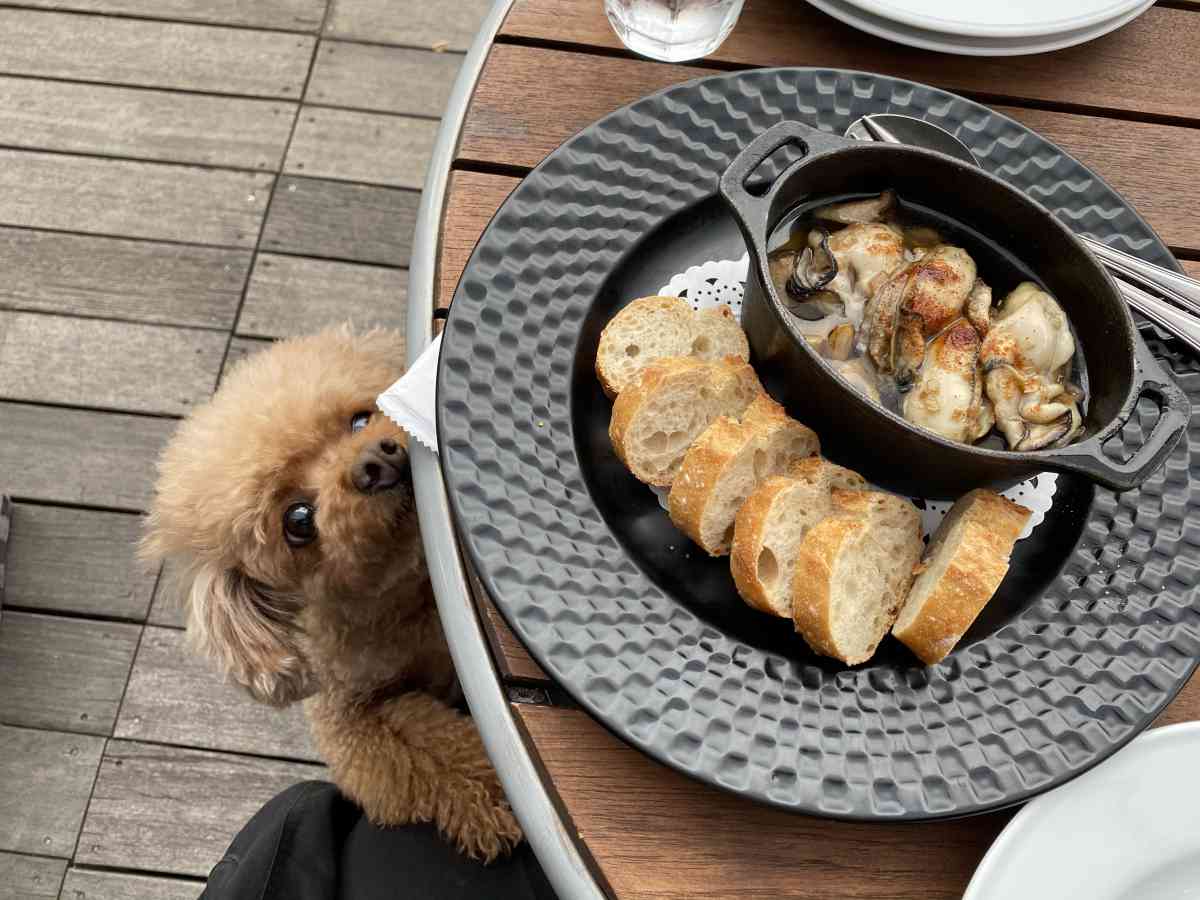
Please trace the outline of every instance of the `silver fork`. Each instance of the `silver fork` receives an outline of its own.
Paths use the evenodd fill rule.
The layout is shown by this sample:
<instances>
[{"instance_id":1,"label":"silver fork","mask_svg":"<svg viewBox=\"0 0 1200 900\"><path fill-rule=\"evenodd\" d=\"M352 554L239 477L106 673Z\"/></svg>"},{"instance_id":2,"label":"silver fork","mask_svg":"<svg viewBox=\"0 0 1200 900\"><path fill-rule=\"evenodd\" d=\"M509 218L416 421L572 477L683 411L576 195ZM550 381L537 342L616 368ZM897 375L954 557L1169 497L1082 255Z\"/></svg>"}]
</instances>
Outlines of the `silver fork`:
<instances>
[{"instance_id":1,"label":"silver fork","mask_svg":"<svg viewBox=\"0 0 1200 900\"><path fill-rule=\"evenodd\" d=\"M1112 276L1127 303L1165 330L1178 337L1200 355L1200 281L1153 264L1134 256L1114 249L1087 235L1076 235L1102 263ZM906 144L935 150L978 166L978 161L964 143L941 127L921 119L893 114L863 116L847 128L845 136L857 139ZM1151 291L1160 293L1166 300L1154 295Z\"/></svg>"}]
</instances>

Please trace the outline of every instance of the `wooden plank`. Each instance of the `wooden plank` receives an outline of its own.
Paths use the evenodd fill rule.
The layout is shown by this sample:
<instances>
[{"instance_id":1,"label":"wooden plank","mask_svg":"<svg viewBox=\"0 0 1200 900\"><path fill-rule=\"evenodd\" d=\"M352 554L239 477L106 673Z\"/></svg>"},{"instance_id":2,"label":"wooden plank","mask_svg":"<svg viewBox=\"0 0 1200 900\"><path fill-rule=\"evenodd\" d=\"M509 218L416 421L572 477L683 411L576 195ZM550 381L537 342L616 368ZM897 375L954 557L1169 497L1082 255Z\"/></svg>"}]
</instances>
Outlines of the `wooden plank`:
<instances>
[{"instance_id":1,"label":"wooden plank","mask_svg":"<svg viewBox=\"0 0 1200 900\"><path fill-rule=\"evenodd\" d=\"M136 510L144 510L152 495L153 467L160 450L177 424L174 420L0 402L0 472L4 473L5 490L18 498Z\"/></svg>"},{"instance_id":2,"label":"wooden plank","mask_svg":"<svg viewBox=\"0 0 1200 900\"><path fill-rule=\"evenodd\" d=\"M140 517L126 514L20 504L15 504L8 563L7 605L14 607L138 620L146 617L158 572L136 561L136 545L143 529Z\"/></svg>"},{"instance_id":3,"label":"wooden plank","mask_svg":"<svg viewBox=\"0 0 1200 900\"><path fill-rule=\"evenodd\" d=\"M379 46L326 40L321 42L305 97L307 102L393 113L433 117L441 117L462 59L459 55L404 48Z\"/></svg>"},{"instance_id":4,"label":"wooden plank","mask_svg":"<svg viewBox=\"0 0 1200 900\"><path fill-rule=\"evenodd\" d=\"M431 120L306 106L299 118L284 167L286 173L419 189L423 185L426 168L439 125Z\"/></svg>"},{"instance_id":5,"label":"wooden plank","mask_svg":"<svg viewBox=\"0 0 1200 900\"><path fill-rule=\"evenodd\" d=\"M103 735L111 734L142 628L138 625L59 617L8 611L0 631L0 682L6 687L0 695L0 720L9 724Z\"/></svg>"},{"instance_id":6,"label":"wooden plank","mask_svg":"<svg viewBox=\"0 0 1200 900\"><path fill-rule=\"evenodd\" d=\"M460 171L451 172L447 190L446 207L441 226L438 272L438 290L436 301L438 307L445 307L449 305L461 274L482 232L503 201L520 182L519 178Z\"/></svg>"},{"instance_id":7,"label":"wooden plank","mask_svg":"<svg viewBox=\"0 0 1200 900\"><path fill-rule=\"evenodd\" d=\"M0 793L0 849L68 858L72 855L105 742L102 737L27 729L0 725L0 783L5 787Z\"/></svg>"},{"instance_id":8,"label":"wooden plank","mask_svg":"<svg viewBox=\"0 0 1200 900\"><path fill-rule=\"evenodd\" d=\"M1200 279L1200 261L1196 260L1182 260L1181 263L1186 272L1190 277Z\"/></svg>"},{"instance_id":9,"label":"wooden plank","mask_svg":"<svg viewBox=\"0 0 1200 900\"><path fill-rule=\"evenodd\" d=\"M283 30L314 31L320 27L324 14L325 0L255 0L251 3L244 0L20 0L23 6L47 9L116 14L205 23L264 27Z\"/></svg>"},{"instance_id":10,"label":"wooden plank","mask_svg":"<svg viewBox=\"0 0 1200 900\"><path fill-rule=\"evenodd\" d=\"M407 272L397 269L261 253L257 259L237 329L238 334L266 337L291 336L313 333L330 325L348 321L361 328L377 325L403 331L407 292Z\"/></svg>"},{"instance_id":11,"label":"wooden plank","mask_svg":"<svg viewBox=\"0 0 1200 900\"><path fill-rule=\"evenodd\" d=\"M229 372L232 366L239 362L247 356L264 349L273 342L267 339L243 337L235 336L231 341L225 365L222 374L222 378ZM171 613L161 610L156 614L164 618L155 624L178 624L182 626L182 613L178 611ZM164 605L156 600L154 607L159 608Z\"/></svg>"},{"instance_id":12,"label":"wooden plank","mask_svg":"<svg viewBox=\"0 0 1200 900\"><path fill-rule=\"evenodd\" d=\"M316 39L307 35L65 13L0 8L0 72L13 74L147 87L300 99Z\"/></svg>"},{"instance_id":13,"label":"wooden plank","mask_svg":"<svg viewBox=\"0 0 1200 900\"><path fill-rule=\"evenodd\" d=\"M961 93L972 93L1000 99L1024 99L1149 115L1197 117L1193 87L1200 78L1200 56L1194 52L1194 36L1198 23L1195 12L1156 6L1132 23L1098 40L1056 52L1022 57L966 57L919 51L875 37L842 24L807 4L750 0L730 35L710 60L744 65L838 67L904 77ZM599 4L588 0L520 0L504 21L502 35L622 49ZM577 95L564 89L559 96L577 101ZM558 88L551 77L541 81Z\"/></svg>"},{"instance_id":14,"label":"wooden plank","mask_svg":"<svg viewBox=\"0 0 1200 900\"><path fill-rule=\"evenodd\" d=\"M250 266L251 252L0 227L0 307L46 312L80 314L103 318L117 318L152 323L224 328L231 327Z\"/></svg>"},{"instance_id":15,"label":"wooden plank","mask_svg":"<svg viewBox=\"0 0 1200 900\"><path fill-rule=\"evenodd\" d=\"M63 884L62 900L195 900L204 887L203 881L178 878L156 877L77 868L71 868L66 874Z\"/></svg>"},{"instance_id":16,"label":"wooden plank","mask_svg":"<svg viewBox=\"0 0 1200 900\"><path fill-rule=\"evenodd\" d=\"M187 613L184 607L183 600L176 581L178 566L173 560L168 560L163 565L154 590L154 595L147 619L147 624L181 629L187 626ZM241 339L234 338L235 345Z\"/></svg>"},{"instance_id":17,"label":"wooden plank","mask_svg":"<svg viewBox=\"0 0 1200 900\"><path fill-rule=\"evenodd\" d=\"M176 629L147 627L143 635L115 730L116 737L245 753L319 761L300 703L277 710L252 700L240 686L222 677L214 663L188 647L184 632Z\"/></svg>"},{"instance_id":18,"label":"wooden plank","mask_svg":"<svg viewBox=\"0 0 1200 900\"><path fill-rule=\"evenodd\" d=\"M182 415L213 392L228 337L221 332L14 312L0 311L0 396L12 400L83 405L129 411Z\"/></svg>"},{"instance_id":19,"label":"wooden plank","mask_svg":"<svg viewBox=\"0 0 1200 900\"><path fill-rule=\"evenodd\" d=\"M297 781L323 778L325 770L320 766L114 740L109 740L84 822L75 859L78 864L138 869L203 877L220 858L234 835L267 800Z\"/></svg>"},{"instance_id":20,"label":"wooden plank","mask_svg":"<svg viewBox=\"0 0 1200 900\"><path fill-rule=\"evenodd\" d=\"M889 900L929 900L960 897L977 863L1012 814L1003 812L949 822L914 825L844 823L790 814L759 805L679 775L628 747L581 712L515 703L513 708L526 730L574 826L620 900L716 898L850 897ZM1200 718L1200 679L1193 679L1156 725Z\"/></svg>"},{"instance_id":21,"label":"wooden plank","mask_svg":"<svg viewBox=\"0 0 1200 900\"><path fill-rule=\"evenodd\" d=\"M464 161L531 167L585 125L630 101L671 84L712 73L708 70L619 58L608 58L528 47L496 45L492 50L465 123L458 156ZM1137 201L1140 211L1172 246L1200 249L1200 186L1171 177L1169 172L1200 166L1200 130L1132 121L1116 124L1097 117L1010 108L1003 108L1070 152L1079 154ZM1171 158L1172 167L1160 166L1163 158ZM561 103L563 95L572 97L570 105ZM1107 137L1101 142L1094 138L1099 132Z\"/></svg>"},{"instance_id":22,"label":"wooden plank","mask_svg":"<svg viewBox=\"0 0 1200 900\"><path fill-rule=\"evenodd\" d=\"M0 150L0 224L245 248L254 247L273 181L271 175L25 151Z\"/></svg>"},{"instance_id":23,"label":"wooden plank","mask_svg":"<svg viewBox=\"0 0 1200 900\"><path fill-rule=\"evenodd\" d=\"M294 254L400 266L407 266L410 258L414 226L420 195L410 190L334 181L283 176L279 181L263 231L262 249Z\"/></svg>"},{"instance_id":24,"label":"wooden plank","mask_svg":"<svg viewBox=\"0 0 1200 900\"><path fill-rule=\"evenodd\" d=\"M278 171L297 107L294 103L210 96L195 94L21 78L0 77L0 131L6 144L16 147Z\"/></svg>"},{"instance_id":25,"label":"wooden plank","mask_svg":"<svg viewBox=\"0 0 1200 900\"><path fill-rule=\"evenodd\" d=\"M532 658L504 620L501 613L490 600L477 594L476 601L497 668L503 678L524 681L548 682L550 678Z\"/></svg>"},{"instance_id":26,"label":"wooden plank","mask_svg":"<svg viewBox=\"0 0 1200 900\"><path fill-rule=\"evenodd\" d=\"M451 50L466 51L491 4L490 0L460 0L451 6L435 3L398 3L393 0L331 0L325 31L326 36L347 38L428 48L442 45Z\"/></svg>"},{"instance_id":27,"label":"wooden plank","mask_svg":"<svg viewBox=\"0 0 1200 900\"><path fill-rule=\"evenodd\" d=\"M42 898L57 900L67 864L66 859L53 859L0 852L0 896L14 900L38 900Z\"/></svg>"}]
</instances>

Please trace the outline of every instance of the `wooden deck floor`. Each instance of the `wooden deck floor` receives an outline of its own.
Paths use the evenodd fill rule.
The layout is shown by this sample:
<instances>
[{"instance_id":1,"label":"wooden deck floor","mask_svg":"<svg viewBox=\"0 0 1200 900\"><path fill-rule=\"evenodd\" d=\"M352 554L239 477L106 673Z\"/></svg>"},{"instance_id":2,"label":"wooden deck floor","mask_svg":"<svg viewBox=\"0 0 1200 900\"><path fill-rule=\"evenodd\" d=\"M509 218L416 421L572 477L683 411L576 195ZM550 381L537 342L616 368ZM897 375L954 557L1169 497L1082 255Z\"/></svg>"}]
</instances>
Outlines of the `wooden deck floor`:
<instances>
[{"instance_id":1,"label":"wooden deck floor","mask_svg":"<svg viewBox=\"0 0 1200 900\"><path fill-rule=\"evenodd\" d=\"M151 489L153 460L179 418L209 395L230 363L269 340L344 319L402 327L412 225L438 116L488 0L444 4L393 0L23 0L0 6L0 489L16 499L9 558L7 603L0 629L0 898L193 898L231 836L260 804L293 781L321 776L299 709L278 713L253 704L184 649L180 615L133 560L133 546Z\"/></svg>"}]
</instances>

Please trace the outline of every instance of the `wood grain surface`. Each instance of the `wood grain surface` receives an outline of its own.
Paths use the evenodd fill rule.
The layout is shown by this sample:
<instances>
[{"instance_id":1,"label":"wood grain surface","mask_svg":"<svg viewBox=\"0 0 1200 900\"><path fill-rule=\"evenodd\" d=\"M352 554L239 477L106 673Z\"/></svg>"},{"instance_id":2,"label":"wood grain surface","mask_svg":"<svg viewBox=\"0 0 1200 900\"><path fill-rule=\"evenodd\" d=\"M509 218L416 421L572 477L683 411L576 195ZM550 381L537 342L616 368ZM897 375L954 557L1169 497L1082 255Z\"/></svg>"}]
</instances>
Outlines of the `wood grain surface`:
<instances>
[{"instance_id":1,"label":"wood grain surface","mask_svg":"<svg viewBox=\"0 0 1200 900\"><path fill-rule=\"evenodd\" d=\"M5 787L0 793L0 850L67 858L72 854L106 740L98 736L70 734L0 725L0 783Z\"/></svg>"},{"instance_id":2,"label":"wood grain surface","mask_svg":"<svg viewBox=\"0 0 1200 900\"><path fill-rule=\"evenodd\" d=\"M16 900L40 900L46 898L53 900L59 897L59 890L67 864L66 859L56 859L0 852L0 889L4 896Z\"/></svg>"},{"instance_id":3,"label":"wood grain surface","mask_svg":"<svg viewBox=\"0 0 1200 900\"><path fill-rule=\"evenodd\" d=\"M171 872L203 877L221 857L233 836L267 800L297 781L322 778L325 770L319 766L229 754L184 749L111 739L105 750L75 856L77 864Z\"/></svg>"},{"instance_id":4,"label":"wood grain surface","mask_svg":"<svg viewBox=\"0 0 1200 900\"><path fill-rule=\"evenodd\" d=\"M187 641L184 632L173 628L147 627L142 637L114 733L115 737L319 762L300 703L280 710L252 700L243 688L220 674L215 662L200 655Z\"/></svg>"},{"instance_id":5,"label":"wood grain surface","mask_svg":"<svg viewBox=\"0 0 1200 900\"><path fill-rule=\"evenodd\" d=\"M426 167L437 132L437 122L426 119L316 107L309 107L300 115L284 167L286 173L419 189L423 184Z\"/></svg>"},{"instance_id":6,"label":"wood grain surface","mask_svg":"<svg viewBox=\"0 0 1200 900\"><path fill-rule=\"evenodd\" d=\"M203 888L203 881L149 876L78 868L71 868L66 874L63 884L62 900L195 900Z\"/></svg>"},{"instance_id":7,"label":"wood grain surface","mask_svg":"<svg viewBox=\"0 0 1200 900\"><path fill-rule=\"evenodd\" d=\"M326 40L320 44L306 97L311 102L349 108L439 118L445 107L462 59L458 54Z\"/></svg>"},{"instance_id":8,"label":"wood grain surface","mask_svg":"<svg viewBox=\"0 0 1200 900\"><path fill-rule=\"evenodd\" d=\"M404 332L403 316L407 294L407 271L390 268L262 253L258 257L237 329L238 334L262 337L277 337L310 334L330 325L349 322L360 328L383 326Z\"/></svg>"},{"instance_id":9,"label":"wood grain surface","mask_svg":"<svg viewBox=\"0 0 1200 900\"><path fill-rule=\"evenodd\" d=\"M15 503L7 566L6 607L54 611L141 621L147 614L158 571L140 564L135 559L136 545L142 530L142 519L136 515Z\"/></svg>"},{"instance_id":10,"label":"wood grain surface","mask_svg":"<svg viewBox=\"0 0 1200 900\"><path fill-rule=\"evenodd\" d=\"M187 627L187 612L184 605L183 589L177 580L180 564L174 560L169 559L163 565L155 587L150 609L146 620L147 624L180 629ZM250 339L235 339L235 343L240 340L249 342Z\"/></svg>"},{"instance_id":11,"label":"wood grain surface","mask_svg":"<svg viewBox=\"0 0 1200 900\"><path fill-rule=\"evenodd\" d=\"M439 242L438 273L436 307L449 306L461 274L482 232L503 201L520 182L519 178L462 171L456 171L451 174L447 188L446 206L442 221Z\"/></svg>"},{"instance_id":12,"label":"wood grain surface","mask_svg":"<svg viewBox=\"0 0 1200 900\"><path fill-rule=\"evenodd\" d=\"M491 6L490 0L456 0L452 16L443 4L408 1L384 0L331 0L324 33L328 36L427 48L437 47L464 52L469 46L482 19Z\"/></svg>"},{"instance_id":13,"label":"wood grain surface","mask_svg":"<svg viewBox=\"0 0 1200 900\"><path fill-rule=\"evenodd\" d=\"M0 270L6 274L0 281L0 308L83 315L101 318L116 318L150 323L222 328L231 327L250 266L250 251L232 250L0 227Z\"/></svg>"},{"instance_id":14,"label":"wood grain surface","mask_svg":"<svg viewBox=\"0 0 1200 900\"><path fill-rule=\"evenodd\" d=\"M1107 111L1139 117L1150 115L1195 119L1199 113L1192 88L1200 76L1200 55L1195 54L1195 12L1158 6L1123 28L1092 42L1051 53L1009 57L963 57L918 50L879 39L845 25L805 3L749 0L728 39L707 61L745 66L797 66L836 67L898 76L999 102L1017 99ZM622 48L599 5L588 0L520 0L503 25L502 35L611 49Z\"/></svg>"},{"instance_id":15,"label":"wood grain surface","mask_svg":"<svg viewBox=\"0 0 1200 900\"><path fill-rule=\"evenodd\" d=\"M196 94L0 76L0 132L9 146L111 156L267 170L278 170L296 111L295 103L207 96Z\"/></svg>"},{"instance_id":16,"label":"wood grain surface","mask_svg":"<svg viewBox=\"0 0 1200 900\"><path fill-rule=\"evenodd\" d=\"M6 8L0 8L0 72L7 74L267 97L300 98L315 42L312 36L266 31Z\"/></svg>"},{"instance_id":17,"label":"wood grain surface","mask_svg":"<svg viewBox=\"0 0 1200 900\"><path fill-rule=\"evenodd\" d=\"M0 398L42 403L76 404L124 411L182 415L211 394L219 373L227 341L225 333L31 313L0 311Z\"/></svg>"},{"instance_id":18,"label":"wood grain surface","mask_svg":"<svg viewBox=\"0 0 1200 900\"><path fill-rule=\"evenodd\" d=\"M604 115L644 95L676 83L715 73L707 69L609 57L592 57L564 51L498 44L490 54L480 86L474 95L459 148L460 163L532 167L573 134ZM1174 126L1123 121L1119 128L1097 117L1003 106L1000 110L1029 125L1088 163L1136 202L1139 210L1170 245L1200 251L1200 188L1177 175L1200 164L1200 130ZM562 103L563 95L573 98L569 106ZM1162 159L1172 159L1172 166L1162 166Z\"/></svg>"},{"instance_id":19,"label":"wood grain surface","mask_svg":"<svg viewBox=\"0 0 1200 900\"><path fill-rule=\"evenodd\" d=\"M0 682L5 688L0 694L0 721L13 725L103 735L111 734L142 628L137 624L98 622L7 610L0 631Z\"/></svg>"},{"instance_id":20,"label":"wood grain surface","mask_svg":"<svg viewBox=\"0 0 1200 900\"><path fill-rule=\"evenodd\" d=\"M273 182L272 175L27 151L0 150L0 225L5 225L249 248L254 246Z\"/></svg>"},{"instance_id":21,"label":"wood grain surface","mask_svg":"<svg viewBox=\"0 0 1200 900\"><path fill-rule=\"evenodd\" d=\"M152 494L155 459L177 423L168 419L0 402L0 472L4 472L5 490L16 498L144 511ZM71 440L72 436L86 436L86 440Z\"/></svg>"},{"instance_id":22,"label":"wood grain surface","mask_svg":"<svg viewBox=\"0 0 1200 900\"><path fill-rule=\"evenodd\" d=\"M408 266L420 193L411 190L327 180L284 176L279 181L264 228L261 249L270 251L399 266Z\"/></svg>"},{"instance_id":23,"label":"wood grain surface","mask_svg":"<svg viewBox=\"0 0 1200 900\"><path fill-rule=\"evenodd\" d=\"M321 24L327 0L188 0L21 0L22 6L56 10L68 10L231 25L258 26L284 30L315 31Z\"/></svg>"}]
</instances>

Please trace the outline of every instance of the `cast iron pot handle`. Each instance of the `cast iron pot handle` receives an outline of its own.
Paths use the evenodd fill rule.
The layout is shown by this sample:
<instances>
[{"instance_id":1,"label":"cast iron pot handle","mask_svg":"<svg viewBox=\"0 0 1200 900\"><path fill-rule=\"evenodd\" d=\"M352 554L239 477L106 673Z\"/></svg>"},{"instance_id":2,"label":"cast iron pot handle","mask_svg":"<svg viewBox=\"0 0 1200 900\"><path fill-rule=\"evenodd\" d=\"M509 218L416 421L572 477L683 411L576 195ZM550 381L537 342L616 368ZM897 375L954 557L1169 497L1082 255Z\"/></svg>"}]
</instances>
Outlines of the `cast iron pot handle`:
<instances>
[{"instance_id":1,"label":"cast iron pot handle","mask_svg":"<svg viewBox=\"0 0 1200 900\"><path fill-rule=\"evenodd\" d=\"M846 140L797 121L784 121L772 127L752 140L737 156L722 175L719 184L719 192L734 214L750 249L761 241L765 243L773 186L769 186L762 196L754 196L746 190L745 182L763 162L783 146L790 143L798 145L803 157L795 161L775 182L781 184L790 173L814 154L843 147L847 144Z\"/></svg>"},{"instance_id":2,"label":"cast iron pot handle","mask_svg":"<svg viewBox=\"0 0 1200 900\"><path fill-rule=\"evenodd\" d=\"M1128 415L1091 439L1055 452L1053 458L1056 468L1078 472L1118 492L1135 488L1161 466L1187 429L1191 413L1191 404L1186 394L1166 373L1140 337L1135 337L1135 351L1139 372L1135 398ZM1137 400L1148 395L1157 398L1161 408L1160 417L1143 445L1125 462L1115 461L1104 455L1102 445L1137 412Z\"/></svg>"}]
</instances>

